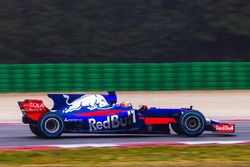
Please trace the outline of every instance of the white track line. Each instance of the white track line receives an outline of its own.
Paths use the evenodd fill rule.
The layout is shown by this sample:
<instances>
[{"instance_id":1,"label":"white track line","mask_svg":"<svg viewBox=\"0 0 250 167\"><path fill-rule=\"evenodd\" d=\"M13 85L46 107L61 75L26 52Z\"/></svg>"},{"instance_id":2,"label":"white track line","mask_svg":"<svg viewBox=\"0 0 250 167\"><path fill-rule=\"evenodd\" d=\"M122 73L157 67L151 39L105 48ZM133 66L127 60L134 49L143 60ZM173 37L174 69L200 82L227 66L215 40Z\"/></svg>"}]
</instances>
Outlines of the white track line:
<instances>
[{"instance_id":1,"label":"white track line","mask_svg":"<svg viewBox=\"0 0 250 167\"><path fill-rule=\"evenodd\" d=\"M99 148L104 147L119 147L119 144L116 144L109 143L105 144L68 144L52 145L47 145L50 146L62 148L75 148L90 147L98 147L96 148L101 147Z\"/></svg>"},{"instance_id":2,"label":"white track line","mask_svg":"<svg viewBox=\"0 0 250 167\"><path fill-rule=\"evenodd\" d=\"M213 144L217 145L228 144L250 144L250 139L249 141L245 140L240 140L236 141L200 141L188 142L190 141L184 142L148 142L130 143L124 143L116 144L112 143L102 144L68 144L54 145L50 145L50 146L62 148L74 148L91 147L112 147L121 147L146 146L165 145L163 146L180 145L209 145Z\"/></svg>"},{"instance_id":3,"label":"white track line","mask_svg":"<svg viewBox=\"0 0 250 167\"><path fill-rule=\"evenodd\" d=\"M113 144L115 143L99 144L92 143L86 144L69 144L49 145L36 145L16 146L12 146L0 147L0 150L38 150L51 149L70 148L89 148L87 147L96 148L110 148L114 147L119 148L125 148L142 147L161 146L195 146L214 145L224 145L229 144L227 145L238 144L243 144L250 145L250 140L239 140L237 141L200 141L188 142L190 141L184 142L147 142L127 143L121 143Z\"/></svg>"},{"instance_id":4,"label":"white track line","mask_svg":"<svg viewBox=\"0 0 250 167\"><path fill-rule=\"evenodd\" d=\"M188 142L179 142L181 143L189 145L196 145L211 144L240 144L249 143L250 141L244 140L240 140L236 141L202 141Z\"/></svg>"}]
</instances>

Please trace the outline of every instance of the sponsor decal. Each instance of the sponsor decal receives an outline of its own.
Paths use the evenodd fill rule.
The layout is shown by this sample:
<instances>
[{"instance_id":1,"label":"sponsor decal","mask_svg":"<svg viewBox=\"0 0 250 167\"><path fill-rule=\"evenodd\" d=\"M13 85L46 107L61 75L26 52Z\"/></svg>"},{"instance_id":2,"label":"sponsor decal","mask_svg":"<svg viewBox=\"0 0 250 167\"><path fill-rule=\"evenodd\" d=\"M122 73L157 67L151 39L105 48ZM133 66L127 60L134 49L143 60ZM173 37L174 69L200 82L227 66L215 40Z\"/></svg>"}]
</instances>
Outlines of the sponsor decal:
<instances>
[{"instance_id":1,"label":"sponsor decal","mask_svg":"<svg viewBox=\"0 0 250 167\"><path fill-rule=\"evenodd\" d=\"M22 105L24 109L24 111L29 112L45 112L46 110L46 109L42 101L43 100L30 100L22 102Z\"/></svg>"},{"instance_id":2,"label":"sponsor decal","mask_svg":"<svg viewBox=\"0 0 250 167\"><path fill-rule=\"evenodd\" d=\"M64 122L82 122L84 120L80 119L74 119L70 118L66 118L65 117Z\"/></svg>"},{"instance_id":3,"label":"sponsor decal","mask_svg":"<svg viewBox=\"0 0 250 167\"><path fill-rule=\"evenodd\" d=\"M225 133L233 133L235 130L235 126L232 124L216 124L212 125L214 126L216 132Z\"/></svg>"},{"instance_id":4,"label":"sponsor decal","mask_svg":"<svg viewBox=\"0 0 250 167\"><path fill-rule=\"evenodd\" d=\"M125 126L132 125L134 123L136 123L136 118L135 111L133 110L129 110L131 111L127 111L128 116L126 117L120 117L117 115L115 115L107 116L106 120L102 121L97 121L95 120L97 119L93 118L88 119L89 126L89 130L90 132L95 131L101 130L114 129L122 127L127 127Z\"/></svg>"},{"instance_id":5,"label":"sponsor decal","mask_svg":"<svg viewBox=\"0 0 250 167\"><path fill-rule=\"evenodd\" d=\"M87 107L89 110L93 110L98 108L102 108L109 105L105 98L101 95L97 95L99 94L95 95L85 95L75 100L71 103L68 102L69 98L69 96L67 95L63 95L66 99L66 104L70 107L65 108L63 111L63 113L67 113L72 112L78 110L79 110L83 107Z\"/></svg>"}]
</instances>

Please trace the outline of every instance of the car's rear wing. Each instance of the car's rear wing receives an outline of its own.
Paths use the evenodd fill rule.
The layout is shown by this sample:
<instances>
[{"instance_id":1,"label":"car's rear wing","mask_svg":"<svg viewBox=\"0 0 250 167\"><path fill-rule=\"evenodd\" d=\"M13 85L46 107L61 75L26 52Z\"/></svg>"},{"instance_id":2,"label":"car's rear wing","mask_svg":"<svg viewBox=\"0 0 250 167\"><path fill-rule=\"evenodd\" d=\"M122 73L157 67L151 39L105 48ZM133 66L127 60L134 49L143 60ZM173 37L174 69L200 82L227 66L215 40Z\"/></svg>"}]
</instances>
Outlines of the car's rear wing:
<instances>
[{"instance_id":1,"label":"car's rear wing","mask_svg":"<svg viewBox=\"0 0 250 167\"><path fill-rule=\"evenodd\" d=\"M49 110L48 108L44 106L44 104L42 100L37 100L27 99L23 101L18 101L18 104L23 114L23 118L25 118L27 120L34 121L34 122L38 121L41 116L42 115L47 112L49 112ZM27 123L27 121L22 121L25 123Z\"/></svg>"}]
</instances>

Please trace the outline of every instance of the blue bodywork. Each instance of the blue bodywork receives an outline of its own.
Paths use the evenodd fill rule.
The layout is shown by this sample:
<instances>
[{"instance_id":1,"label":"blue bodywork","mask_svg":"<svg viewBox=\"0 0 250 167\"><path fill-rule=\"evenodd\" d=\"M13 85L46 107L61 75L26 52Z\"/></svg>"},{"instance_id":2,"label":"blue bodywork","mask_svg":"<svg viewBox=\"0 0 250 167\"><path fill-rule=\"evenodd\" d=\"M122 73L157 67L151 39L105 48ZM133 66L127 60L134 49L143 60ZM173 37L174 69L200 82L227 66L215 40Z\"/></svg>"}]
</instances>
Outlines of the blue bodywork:
<instances>
[{"instance_id":1,"label":"blue bodywork","mask_svg":"<svg viewBox=\"0 0 250 167\"><path fill-rule=\"evenodd\" d=\"M192 109L192 105L190 108L159 108L153 107L149 108L144 105L137 109L133 108L129 102L117 103L117 95L113 92L109 92L109 94L47 94L54 101L54 105L51 110L44 106L42 100L27 99L23 101L18 102L20 108L23 114L23 123L28 123L32 132L39 137L50 138L58 138L63 132L70 133L159 133L170 134L170 126L174 132L178 134L184 134L191 137L199 136L204 130L225 133L234 133L235 129L235 125L231 124L223 123L205 118L201 112Z\"/></svg>"},{"instance_id":2,"label":"blue bodywork","mask_svg":"<svg viewBox=\"0 0 250 167\"><path fill-rule=\"evenodd\" d=\"M117 103L117 98L116 94L106 95L101 95L69 94L47 94L54 101L54 105L52 109L59 115L61 116L65 123L65 128L64 132L105 132L141 132L145 131L145 120L149 118L158 119L165 118L169 118L175 121L175 118L186 110L180 109L163 109L152 107L145 110L135 109L131 106L123 106ZM169 129L164 128L166 124L162 125L151 125L150 130L151 132L155 131L160 132L162 129L165 133Z\"/></svg>"}]
</instances>

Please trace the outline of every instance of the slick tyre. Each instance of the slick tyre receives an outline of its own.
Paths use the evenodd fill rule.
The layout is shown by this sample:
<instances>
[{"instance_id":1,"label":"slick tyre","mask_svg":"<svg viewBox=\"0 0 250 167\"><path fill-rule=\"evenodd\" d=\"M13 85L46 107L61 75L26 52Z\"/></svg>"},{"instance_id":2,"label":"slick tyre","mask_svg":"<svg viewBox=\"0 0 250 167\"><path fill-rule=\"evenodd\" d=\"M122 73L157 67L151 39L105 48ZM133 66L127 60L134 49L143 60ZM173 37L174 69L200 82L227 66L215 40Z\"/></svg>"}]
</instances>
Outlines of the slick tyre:
<instances>
[{"instance_id":1,"label":"slick tyre","mask_svg":"<svg viewBox=\"0 0 250 167\"><path fill-rule=\"evenodd\" d=\"M183 133L180 128L178 123L171 123L170 125L172 129L175 133L179 135L183 134Z\"/></svg>"},{"instance_id":2,"label":"slick tyre","mask_svg":"<svg viewBox=\"0 0 250 167\"><path fill-rule=\"evenodd\" d=\"M203 115L203 114L198 111L191 110L191 111L186 112L180 116L179 123L178 121L178 126L179 126L182 133L187 136L191 137L195 137L201 135L205 129L206 125L206 121L204 116Z\"/></svg>"},{"instance_id":3,"label":"slick tyre","mask_svg":"<svg viewBox=\"0 0 250 167\"><path fill-rule=\"evenodd\" d=\"M64 123L61 117L55 113L45 113L40 119L38 123L38 128L39 132L43 138L53 139L55 138L59 138L63 132L64 128Z\"/></svg>"},{"instance_id":4,"label":"slick tyre","mask_svg":"<svg viewBox=\"0 0 250 167\"><path fill-rule=\"evenodd\" d=\"M42 137L42 134L40 133L36 124L29 124L29 127L32 133L39 137Z\"/></svg>"}]
</instances>

